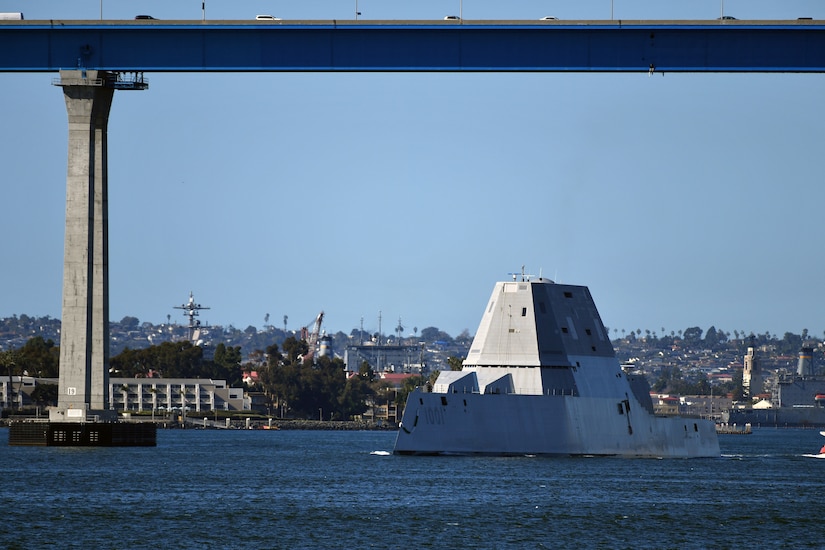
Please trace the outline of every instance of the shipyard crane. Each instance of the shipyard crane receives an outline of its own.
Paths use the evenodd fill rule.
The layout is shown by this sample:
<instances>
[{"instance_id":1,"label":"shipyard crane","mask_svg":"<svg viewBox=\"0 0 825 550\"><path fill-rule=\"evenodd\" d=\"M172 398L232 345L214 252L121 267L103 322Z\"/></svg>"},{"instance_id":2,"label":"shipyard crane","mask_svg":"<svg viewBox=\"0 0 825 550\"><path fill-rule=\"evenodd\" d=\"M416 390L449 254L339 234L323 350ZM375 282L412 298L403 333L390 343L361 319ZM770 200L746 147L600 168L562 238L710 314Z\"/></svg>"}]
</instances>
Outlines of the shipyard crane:
<instances>
[{"instance_id":1,"label":"shipyard crane","mask_svg":"<svg viewBox=\"0 0 825 550\"><path fill-rule=\"evenodd\" d=\"M314 360L315 351L318 341L320 335L321 327L324 315L324 311L321 311L315 319L312 332L309 332L308 327L302 327L301 332L301 336L303 340L307 341L308 345L308 353L302 358L304 363L311 362Z\"/></svg>"}]
</instances>

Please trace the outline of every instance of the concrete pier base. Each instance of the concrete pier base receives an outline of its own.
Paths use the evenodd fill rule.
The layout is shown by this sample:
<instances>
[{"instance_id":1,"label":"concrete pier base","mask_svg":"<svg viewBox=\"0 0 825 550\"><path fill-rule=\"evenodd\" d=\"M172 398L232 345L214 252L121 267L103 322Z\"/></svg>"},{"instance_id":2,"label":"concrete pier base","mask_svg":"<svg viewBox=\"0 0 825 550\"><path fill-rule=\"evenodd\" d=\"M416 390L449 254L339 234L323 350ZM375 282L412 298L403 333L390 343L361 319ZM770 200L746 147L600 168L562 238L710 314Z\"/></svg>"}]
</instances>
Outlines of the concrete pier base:
<instances>
[{"instance_id":1,"label":"concrete pier base","mask_svg":"<svg viewBox=\"0 0 825 550\"><path fill-rule=\"evenodd\" d=\"M9 444L19 446L156 446L156 427L154 423L94 422L90 423L70 422L13 421L9 427Z\"/></svg>"}]
</instances>

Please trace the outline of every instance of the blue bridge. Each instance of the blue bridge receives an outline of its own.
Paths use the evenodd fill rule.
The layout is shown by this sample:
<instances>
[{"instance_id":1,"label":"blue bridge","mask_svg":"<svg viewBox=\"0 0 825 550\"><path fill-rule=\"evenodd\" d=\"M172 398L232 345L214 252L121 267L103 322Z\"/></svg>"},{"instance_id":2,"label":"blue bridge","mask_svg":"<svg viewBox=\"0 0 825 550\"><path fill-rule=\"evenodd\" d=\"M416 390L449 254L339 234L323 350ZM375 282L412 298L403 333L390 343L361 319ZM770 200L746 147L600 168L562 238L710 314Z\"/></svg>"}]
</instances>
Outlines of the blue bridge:
<instances>
[{"instance_id":1,"label":"blue bridge","mask_svg":"<svg viewBox=\"0 0 825 550\"><path fill-rule=\"evenodd\" d=\"M825 20L753 21L725 20L701 21L349 21L163 21L155 20L119 21L0 21L0 72L48 72L63 69L94 69L112 71L468 71L508 72L520 71L636 72L641 71L687 72L822 72L825 67Z\"/></svg>"}]
</instances>

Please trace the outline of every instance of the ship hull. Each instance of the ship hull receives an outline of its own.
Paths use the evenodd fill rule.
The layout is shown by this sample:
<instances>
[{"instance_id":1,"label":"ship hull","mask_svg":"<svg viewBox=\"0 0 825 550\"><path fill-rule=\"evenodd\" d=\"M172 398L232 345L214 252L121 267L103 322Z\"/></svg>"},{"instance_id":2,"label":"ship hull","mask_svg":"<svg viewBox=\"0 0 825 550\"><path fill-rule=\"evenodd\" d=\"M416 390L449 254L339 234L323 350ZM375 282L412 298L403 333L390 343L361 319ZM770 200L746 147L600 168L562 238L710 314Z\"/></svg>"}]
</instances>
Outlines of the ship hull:
<instances>
[{"instance_id":1,"label":"ship hull","mask_svg":"<svg viewBox=\"0 0 825 550\"><path fill-rule=\"evenodd\" d=\"M743 425L749 423L754 426L771 427L825 427L825 408L819 407L781 407L769 409L735 409L722 413L722 421L730 424Z\"/></svg>"},{"instance_id":2,"label":"ship hull","mask_svg":"<svg viewBox=\"0 0 825 550\"><path fill-rule=\"evenodd\" d=\"M409 395L395 446L397 454L574 455L594 455L640 457L718 457L720 453L714 424L708 420L655 416L647 379L621 367L588 288L574 285L558 285L547 279L530 280L524 275L521 280L497 283L485 309L478 330L460 370L441 371L425 389L418 388Z\"/></svg>"},{"instance_id":3,"label":"ship hull","mask_svg":"<svg viewBox=\"0 0 825 550\"><path fill-rule=\"evenodd\" d=\"M428 393L418 389L410 394L398 434L394 452L398 454L429 455L475 455L514 456L531 455L570 456L677 457L681 458L718 457L720 453L714 425L711 421L684 417L663 417L651 415L639 405L622 414L617 414L617 404L615 398L591 398L578 396L451 394Z\"/></svg>"}]
</instances>

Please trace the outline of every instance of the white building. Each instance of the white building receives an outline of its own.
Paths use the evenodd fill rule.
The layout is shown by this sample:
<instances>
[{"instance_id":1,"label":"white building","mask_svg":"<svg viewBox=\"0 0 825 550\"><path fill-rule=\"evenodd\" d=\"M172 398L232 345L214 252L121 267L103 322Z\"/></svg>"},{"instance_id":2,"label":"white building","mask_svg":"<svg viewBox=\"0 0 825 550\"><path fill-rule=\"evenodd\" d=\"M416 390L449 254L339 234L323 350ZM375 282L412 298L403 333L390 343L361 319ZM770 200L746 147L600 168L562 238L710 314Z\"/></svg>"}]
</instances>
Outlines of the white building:
<instances>
[{"instance_id":1,"label":"white building","mask_svg":"<svg viewBox=\"0 0 825 550\"><path fill-rule=\"evenodd\" d=\"M184 410L201 412L221 410L228 411L251 410L251 401L244 393L243 388L228 388L225 380L200 379L134 378L110 378L109 388L111 408L121 411L159 411Z\"/></svg>"}]
</instances>

